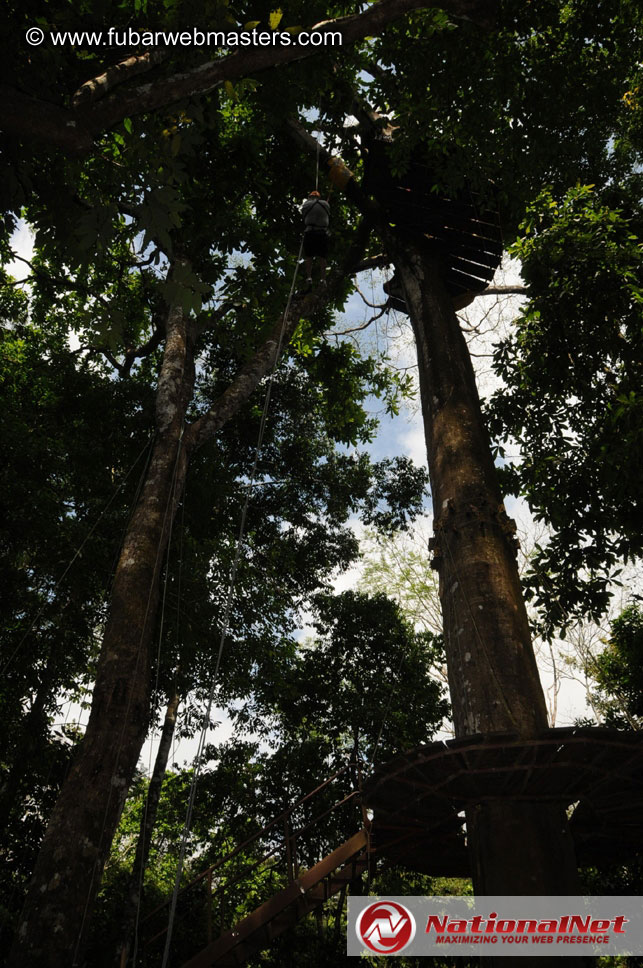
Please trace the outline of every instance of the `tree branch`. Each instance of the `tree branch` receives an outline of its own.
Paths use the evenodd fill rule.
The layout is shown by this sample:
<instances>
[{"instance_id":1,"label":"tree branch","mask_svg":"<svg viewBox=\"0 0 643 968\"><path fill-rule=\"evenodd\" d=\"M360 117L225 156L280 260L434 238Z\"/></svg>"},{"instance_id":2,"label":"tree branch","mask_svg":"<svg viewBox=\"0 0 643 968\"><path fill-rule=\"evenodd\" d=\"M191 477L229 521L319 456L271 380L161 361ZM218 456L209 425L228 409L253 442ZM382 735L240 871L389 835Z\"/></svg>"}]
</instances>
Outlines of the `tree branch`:
<instances>
[{"instance_id":1,"label":"tree branch","mask_svg":"<svg viewBox=\"0 0 643 968\"><path fill-rule=\"evenodd\" d=\"M99 123L100 131L128 115L146 112L189 96L206 93L226 80L232 80L261 72L280 65L305 59L324 49L323 45L314 47L292 44L284 47L256 47L241 49L220 59L201 65L183 74L176 74L153 85L144 85L114 100L102 101L91 124ZM341 32L343 46L378 32L389 23L412 11L428 6L427 0L380 0L363 12L321 22L312 26L309 30L325 34ZM497 0L442 0L436 4L456 17L469 20L488 28L493 25L498 7Z\"/></svg>"},{"instance_id":2,"label":"tree branch","mask_svg":"<svg viewBox=\"0 0 643 968\"><path fill-rule=\"evenodd\" d=\"M280 342L283 350L291 339L300 319L321 309L342 290L346 276L352 274L352 267L360 262L369 237L369 227L361 222L355 234L355 239L348 251L342 264L331 273L326 287L315 292L294 294L286 319L280 316L268 337L252 357L242 366L233 380L207 413L192 424L185 436L186 448L197 448L213 437L250 396L277 361L277 353Z\"/></svg>"},{"instance_id":3,"label":"tree branch","mask_svg":"<svg viewBox=\"0 0 643 968\"><path fill-rule=\"evenodd\" d=\"M371 317L365 322L358 326L339 331L327 331L324 335L335 337L341 336L365 330L367 328L375 321L383 316L387 310L387 306L385 305L381 307L379 312Z\"/></svg>"},{"instance_id":4,"label":"tree branch","mask_svg":"<svg viewBox=\"0 0 643 968\"><path fill-rule=\"evenodd\" d=\"M325 50L324 46L305 46L294 43L289 46L243 48L219 59L207 62L187 71L114 95L101 96L121 79L107 80L110 69L100 78L88 82L89 103L85 96L75 109L69 111L57 104L35 99L7 85L0 85L0 125L24 138L47 143L73 153L82 153L90 150L94 137L126 117L152 111L191 96L207 93L225 81L256 74L277 66L309 58ZM437 5L456 18L469 20L485 28L492 27L499 7L499 0L442 0L430 4L425 0L379 0L364 11L316 24L309 30L327 34L340 32L344 46L381 31L384 27L412 11ZM94 104L91 99L93 92L103 98ZM138 63L125 70L133 74Z\"/></svg>"},{"instance_id":5,"label":"tree branch","mask_svg":"<svg viewBox=\"0 0 643 968\"><path fill-rule=\"evenodd\" d=\"M355 288L362 300L369 308L380 309L385 309L388 303L389 302L383 304L370 302L364 295L358 286L355 286Z\"/></svg>"},{"instance_id":6,"label":"tree branch","mask_svg":"<svg viewBox=\"0 0 643 968\"><path fill-rule=\"evenodd\" d=\"M138 347L132 347L127 349L121 364L109 349L102 347L95 347L96 350L103 354L108 361L123 378L129 376L133 364L136 359L148 356L159 346L165 336L165 329L163 319L157 319L154 324L154 329L152 334L145 343ZM44 280L53 287L59 287L70 292L77 292L95 299L102 304L105 309L109 310L109 304L103 295L94 292L90 289L71 280L53 276L24 257L12 252L12 257L27 265L35 276ZM23 284L29 281L29 277L21 282Z\"/></svg>"},{"instance_id":7,"label":"tree branch","mask_svg":"<svg viewBox=\"0 0 643 968\"><path fill-rule=\"evenodd\" d=\"M109 308L109 304L103 295L92 291L90 288L69 279L51 275L45 270L35 265L29 260L12 250L11 251L11 258L21 262L28 266L34 276L43 280L53 288L58 287L66 291L79 293L94 299L106 308ZM29 282L29 277L22 282Z\"/></svg>"},{"instance_id":8,"label":"tree branch","mask_svg":"<svg viewBox=\"0 0 643 968\"><path fill-rule=\"evenodd\" d=\"M370 257L364 259L354 267L354 271L356 274L360 272L387 267L391 264L390 257L384 253L380 253L380 254Z\"/></svg>"},{"instance_id":9,"label":"tree branch","mask_svg":"<svg viewBox=\"0 0 643 968\"><path fill-rule=\"evenodd\" d=\"M92 148L93 136L74 113L54 103L34 98L2 82L0 86L0 127L24 139L48 144L74 154L86 153Z\"/></svg>"},{"instance_id":10,"label":"tree branch","mask_svg":"<svg viewBox=\"0 0 643 968\"><path fill-rule=\"evenodd\" d=\"M518 285L509 285L507 286L503 286L489 287L475 294L476 296L497 295L509 295L513 294L520 295L527 295L528 291L527 287Z\"/></svg>"},{"instance_id":11,"label":"tree branch","mask_svg":"<svg viewBox=\"0 0 643 968\"><path fill-rule=\"evenodd\" d=\"M110 363L122 378L125 378L128 374L126 373L124 364L119 363L117 359L109 349L103 346L94 348L104 356L106 360Z\"/></svg>"},{"instance_id":12,"label":"tree branch","mask_svg":"<svg viewBox=\"0 0 643 968\"><path fill-rule=\"evenodd\" d=\"M169 57L169 49L161 50L157 49L141 55L132 56L110 67L102 74L83 83L72 97L72 105L76 107L93 103L104 97L115 87L124 83L132 77L148 71Z\"/></svg>"},{"instance_id":13,"label":"tree branch","mask_svg":"<svg viewBox=\"0 0 643 968\"><path fill-rule=\"evenodd\" d=\"M202 446L205 442L213 437L238 410L241 405L249 398L262 379L276 363L279 344L286 346L292 336L301 317L313 313L324 301L322 293L311 293L294 296L286 318L280 318L263 344L249 360L242 366L233 380L207 413L192 424L185 436L185 444L188 450Z\"/></svg>"},{"instance_id":14,"label":"tree branch","mask_svg":"<svg viewBox=\"0 0 643 968\"><path fill-rule=\"evenodd\" d=\"M147 341L138 348L131 348L126 351L124 361L122 365L122 376L128 376L135 360L149 356L161 343L165 334L165 327L158 319L155 324L153 333Z\"/></svg>"}]
</instances>

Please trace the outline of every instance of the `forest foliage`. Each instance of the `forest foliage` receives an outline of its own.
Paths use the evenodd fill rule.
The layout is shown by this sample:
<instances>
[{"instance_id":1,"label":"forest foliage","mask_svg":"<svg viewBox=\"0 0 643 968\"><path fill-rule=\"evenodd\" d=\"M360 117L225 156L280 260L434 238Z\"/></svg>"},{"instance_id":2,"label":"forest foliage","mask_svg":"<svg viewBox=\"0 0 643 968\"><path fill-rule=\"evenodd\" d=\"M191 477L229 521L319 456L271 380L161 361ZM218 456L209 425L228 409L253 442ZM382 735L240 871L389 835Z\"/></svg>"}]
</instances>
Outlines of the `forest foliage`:
<instances>
[{"instance_id":1,"label":"forest foliage","mask_svg":"<svg viewBox=\"0 0 643 968\"><path fill-rule=\"evenodd\" d=\"M506 494L523 496L552 536L535 554L524 589L539 610L541 631L551 635L576 617L604 615L619 567L641 555L642 366L641 12L630 0L507 3L464 21L456 1L388 21L336 54L329 48L301 61L258 67L252 57L209 91L176 95L175 78L200 69L208 51L168 49L149 67L78 109L79 143L68 145L61 134L80 86L135 50L43 46L25 51L27 27L82 30L144 22L164 30L206 20L209 28L278 23L270 3L242 2L45 3L10 4L10 31L1 48L7 119L0 143L4 166L0 364L4 454L0 482L2 561L2 925L11 932L55 800L80 736L61 711L90 701L116 560L151 451L169 307L179 307L194 329L194 389L185 412L191 425L208 415L278 324L288 300L300 238L299 203L316 179L315 159L291 139L291 122L317 134L362 180L368 165L354 117L369 104L395 121L394 170L402 174L418 151L440 192L477 191L499 207L506 249L519 262L529 298L494 357L504 387L486 404L487 424L500 452L518 440L523 458L501 469ZM199 788L187 878L354 757L366 771L374 759L429 740L448 711L432 670L443 665L439 636L420 631L381 593L332 595L333 578L359 555L352 519L387 535L404 528L422 510L428 477L406 459L374 460L367 448L377 431L371 403L393 412L413 389L382 354L359 354L352 341L329 338L338 311L347 304L360 264L381 260L381 241L340 193L332 195L334 278L325 297L313 293L276 372L258 465L253 471L267 379L193 455L161 570L162 608L154 621L149 726L156 729L172 692L181 696L177 736L193 736L202 728L247 483L254 480L215 699L238 730L231 743L211 745ZM593 674L610 722L630 728L641 716L640 613L631 608L618 621ZM124 811L107 868L91 944L112 959L148 782L139 772ZM169 764L152 841L145 902L149 910L171 889L190 770ZM280 12L282 29L350 16L352 5L293 4ZM315 964L342 947L330 915L315 944L306 934L297 964ZM19 218L34 235L34 254L13 277L7 271ZM311 859L347 834L340 823L309 845ZM302 643L294 635L303 615L312 610L315 635ZM413 596L434 594L432 579L413 575ZM145 85L167 92L166 101L147 108Z\"/></svg>"}]
</instances>

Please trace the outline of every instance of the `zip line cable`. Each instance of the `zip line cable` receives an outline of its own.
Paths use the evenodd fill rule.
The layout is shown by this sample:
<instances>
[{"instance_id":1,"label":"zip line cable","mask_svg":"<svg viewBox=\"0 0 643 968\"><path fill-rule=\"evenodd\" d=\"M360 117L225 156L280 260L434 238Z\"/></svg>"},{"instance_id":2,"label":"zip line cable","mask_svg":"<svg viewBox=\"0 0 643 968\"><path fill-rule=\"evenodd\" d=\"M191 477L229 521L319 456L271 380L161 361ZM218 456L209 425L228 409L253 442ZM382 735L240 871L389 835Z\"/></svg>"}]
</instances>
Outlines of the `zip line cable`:
<instances>
[{"instance_id":1,"label":"zip line cable","mask_svg":"<svg viewBox=\"0 0 643 968\"><path fill-rule=\"evenodd\" d=\"M246 523L251 492L254 484L262 449L267 419L276 372L283 347L285 328L292 301L303 248L303 236L302 236L277 345L275 359L268 382L249 482L245 488L246 492L242 510L235 553L231 569L218 652L196 755L184 826L181 836L181 844L170 908L167 933L161 968L167 968L181 878L183 870L188 837L190 832L197 786L200 775L220 666L228 633L237 574L244 542Z\"/></svg>"},{"instance_id":2,"label":"zip line cable","mask_svg":"<svg viewBox=\"0 0 643 968\"><path fill-rule=\"evenodd\" d=\"M137 901L133 937L132 968L136 968L138 952L140 915L142 902L144 877L148 860L145 856L145 842L148 837L148 820L149 789L145 798L143 822L142 826L143 846L138 882ZM170 515L170 520L162 601L156 661L156 673L153 694L158 696L160 675L162 645L166 606L174 515ZM177 582L177 614L176 639L178 647L180 612L180 601L182 569L183 535L185 520L185 488L184 486L179 536ZM152 749L155 731L151 730L148 764L149 779L151 784L153 771L152 764ZM174 503L176 496L176 474L175 472L170 505ZM163 734L163 726L161 726L159 741Z\"/></svg>"}]
</instances>

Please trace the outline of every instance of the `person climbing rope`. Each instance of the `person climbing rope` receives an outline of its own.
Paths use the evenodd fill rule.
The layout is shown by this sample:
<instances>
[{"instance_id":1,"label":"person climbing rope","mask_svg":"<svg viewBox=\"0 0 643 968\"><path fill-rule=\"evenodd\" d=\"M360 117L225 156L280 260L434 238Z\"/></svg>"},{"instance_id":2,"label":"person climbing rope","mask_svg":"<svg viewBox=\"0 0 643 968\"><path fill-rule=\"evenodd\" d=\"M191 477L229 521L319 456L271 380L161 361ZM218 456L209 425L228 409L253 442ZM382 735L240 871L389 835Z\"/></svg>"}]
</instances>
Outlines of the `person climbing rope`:
<instances>
[{"instance_id":1,"label":"person climbing rope","mask_svg":"<svg viewBox=\"0 0 643 968\"><path fill-rule=\"evenodd\" d=\"M318 257L320 265L321 284L325 285L326 278L327 258L329 243L329 229L330 207L328 201L321 198L318 190L312 190L302 205L300 211L304 218L304 229L303 250L305 259L306 277L307 286L312 286L312 273L313 259Z\"/></svg>"}]
</instances>

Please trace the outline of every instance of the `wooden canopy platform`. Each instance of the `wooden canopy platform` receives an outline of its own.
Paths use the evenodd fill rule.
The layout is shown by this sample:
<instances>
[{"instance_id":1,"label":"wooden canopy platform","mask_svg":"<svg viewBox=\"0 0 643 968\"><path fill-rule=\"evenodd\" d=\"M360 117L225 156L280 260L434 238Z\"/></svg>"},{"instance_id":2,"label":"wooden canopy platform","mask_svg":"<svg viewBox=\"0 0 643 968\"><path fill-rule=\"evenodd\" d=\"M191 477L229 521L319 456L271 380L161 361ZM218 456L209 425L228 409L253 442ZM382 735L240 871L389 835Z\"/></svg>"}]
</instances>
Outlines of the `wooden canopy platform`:
<instances>
[{"instance_id":1,"label":"wooden canopy platform","mask_svg":"<svg viewBox=\"0 0 643 968\"><path fill-rule=\"evenodd\" d=\"M482 292L492 280L502 258L503 244L498 212L483 208L478 197L448 199L431 193L428 177L422 192L399 185L386 190L382 200L392 220L396 220L404 233L423 236L427 249L442 263L446 290L453 296Z\"/></svg>"},{"instance_id":2,"label":"wooden canopy platform","mask_svg":"<svg viewBox=\"0 0 643 968\"><path fill-rule=\"evenodd\" d=\"M373 812L374 848L388 860L432 875L467 876L470 871L462 829L465 807L484 801L503 799L558 802L567 807L574 806L570 822L579 864L585 865L607 860L624 861L643 848L643 735L595 728L553 729L531 740L508 734L481 736L421 746L379 767L364 787L363 801Z\"/></svg>"},{"instance_id":3,"label":"wooden canopy platform","mask_svg":"<svg viewBox=\"0 0 643 968\"><path fill-rule=\"evenodd\" d=\"M596 728L553 729L529 740L514 734L493 734L421 746L379 766L363 787L347 794L299 831L291 831L293 810L309 801L355 766L350 764L246 841L184 888L185 895L200 885L206 888L205 906L208 917L208 942L195 953L194 923L179 945L180 955L172 963L187 968L229 968L240 965L290 927L338 893L342 902L348 885L370 868L374 854L387 862L436 876L469 876L470 868L463 830L465 808L489 800L551 801L572 809L570 825L580 865L627 861L643 850L643 733L629 733ZM267 833L271 852L249 864L245 873L268 869L277 850L277 832L284 823L286 871L281 888L248 915L215 938L211 931L213 871L220 877L224 864ZM311 830L317 822L341 807L357 808L363 827L305 872L296 863L297 838ZM221 878L221 889L238 883L233 872ZM366 820L365 808L373 810L373 821ZM150 939L150 945L164 936L164 930Z\"/></svg>"},{"instance_id":4,"label":"wooden canopy platform","mask_svg":"<svg viewBox=\"0 0 643 968\"><path fill-rule=\"evenodd\" d=\"M499 213L496 207L480 195L466 189L451 198L435 192L435 179L424 164L415 160L403 176L395 176L390 172L387 143L375 141L368 152L371 158L365 183L400 234L422 239L423 244L442 266L445 287L458 306L466 305L467 299L487 288L500 264L504 248ZM392 307L407 312L399 281L394 277L385 286Z\"/></svg>"}]
</instances>

